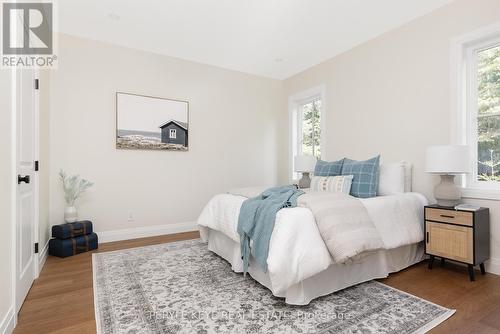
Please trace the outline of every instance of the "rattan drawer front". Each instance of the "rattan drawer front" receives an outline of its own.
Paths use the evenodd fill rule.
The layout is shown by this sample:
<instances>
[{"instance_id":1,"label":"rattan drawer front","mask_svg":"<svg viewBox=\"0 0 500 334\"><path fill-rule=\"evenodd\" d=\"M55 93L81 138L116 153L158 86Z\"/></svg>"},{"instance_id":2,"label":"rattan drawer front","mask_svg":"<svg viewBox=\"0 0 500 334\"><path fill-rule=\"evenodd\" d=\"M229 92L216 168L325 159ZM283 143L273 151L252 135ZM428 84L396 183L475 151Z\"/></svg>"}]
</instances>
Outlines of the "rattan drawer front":
<instances>
[{"instance_id":1,"label":"rattan drawer front","mask_svg":"<svg viewBox=\"0 0 500 334\"><path fill-rule=\"evenodd\" d=\"M474 262L473 257L473 229L469 227L457 226L446 224L437 223L426 221L426 231L428 235L426 237L426 252L429 254L471 264Z\"/></svg>"}]
</instances>

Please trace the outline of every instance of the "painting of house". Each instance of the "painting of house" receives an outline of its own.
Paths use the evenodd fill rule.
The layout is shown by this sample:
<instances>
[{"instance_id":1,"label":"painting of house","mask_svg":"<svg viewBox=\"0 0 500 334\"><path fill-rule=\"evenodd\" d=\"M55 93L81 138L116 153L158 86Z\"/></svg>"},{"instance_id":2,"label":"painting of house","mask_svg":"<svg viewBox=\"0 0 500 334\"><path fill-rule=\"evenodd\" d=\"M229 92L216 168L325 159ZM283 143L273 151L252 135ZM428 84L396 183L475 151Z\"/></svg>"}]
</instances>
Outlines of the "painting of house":
<instances>
[{"instance_id":1,"label":"painting of house","mask_svg":"<svg viewBox=\"0 0 500 334\"><path fill-rule=\"evenodd\" d=\"M126 93L117 93L116 99L117 111L117 119L116 148L121 149L169 150L188 151L188 117L189 109L187 101L183 101Z\"/></svg>"},{"instance_id":2,"label":"painting of house","mask_svg":"<svg viewBox=\"0 0 500 334\"><path fill-rule=\"evenodd\" d=\"M188 146L188 127L187 123L182 122L174 120L169 120L169 121L160 126L161 132L161 142L168 144L175 144L182 145L186 147Z\"/></svg>"}]
</instances>

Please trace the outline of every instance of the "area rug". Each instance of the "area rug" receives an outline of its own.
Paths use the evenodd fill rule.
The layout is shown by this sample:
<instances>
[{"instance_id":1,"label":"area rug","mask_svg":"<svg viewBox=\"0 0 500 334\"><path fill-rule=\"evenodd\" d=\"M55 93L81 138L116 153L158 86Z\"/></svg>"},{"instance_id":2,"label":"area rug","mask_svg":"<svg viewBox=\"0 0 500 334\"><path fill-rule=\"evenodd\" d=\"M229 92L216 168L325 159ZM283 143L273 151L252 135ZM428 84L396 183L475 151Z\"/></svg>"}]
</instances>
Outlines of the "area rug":
<instances>
[{"instance_id":1,"label":"area rug","mask_svg":"<svg viewBox=\"0 0 500 334\"><path fill-rule=\"evenodd\" d=\"M367 282L315 300L306 306L293 306L285 304L283 299L274 297L270 291L249 277L234 273L226 261L209 251L206 244L199 239L110 252L93 254L94 298L97 328L98 333L338 333L423 333L447 319L455 312L375 281Z\"/></svg>"}]
</instances>

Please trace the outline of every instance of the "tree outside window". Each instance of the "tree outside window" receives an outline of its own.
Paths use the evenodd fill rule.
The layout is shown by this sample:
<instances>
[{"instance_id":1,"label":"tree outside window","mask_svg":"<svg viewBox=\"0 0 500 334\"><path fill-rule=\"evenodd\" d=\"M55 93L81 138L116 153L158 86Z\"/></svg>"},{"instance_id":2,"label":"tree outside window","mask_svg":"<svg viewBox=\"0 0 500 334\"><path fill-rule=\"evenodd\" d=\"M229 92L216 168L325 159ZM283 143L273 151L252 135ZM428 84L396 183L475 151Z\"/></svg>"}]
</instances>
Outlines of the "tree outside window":
<instances>
[{"instance_id":1,"label":"tree outside window","mask_svg":"<svg viewBox=\"0 0 500 334\"><path fill-rule=\"evenodd\" d=\"M319 159L321 158L321 100L319 99L312 102L303 105L302 110L302 141L301 148L302 154L312 155Z\"/></svg>"},{"instance_id":2,"label":"tree outside window","mask_svg":"<svg viewBox=\"0 0 500 334\"><path fill-rule=\"evenodd\" d=\"M478 131L478 168L477 173L478 181L500 181L500 46L481 51L477 53L478 75L478 117L477 121Z\"/></svg>"}]
</instances>

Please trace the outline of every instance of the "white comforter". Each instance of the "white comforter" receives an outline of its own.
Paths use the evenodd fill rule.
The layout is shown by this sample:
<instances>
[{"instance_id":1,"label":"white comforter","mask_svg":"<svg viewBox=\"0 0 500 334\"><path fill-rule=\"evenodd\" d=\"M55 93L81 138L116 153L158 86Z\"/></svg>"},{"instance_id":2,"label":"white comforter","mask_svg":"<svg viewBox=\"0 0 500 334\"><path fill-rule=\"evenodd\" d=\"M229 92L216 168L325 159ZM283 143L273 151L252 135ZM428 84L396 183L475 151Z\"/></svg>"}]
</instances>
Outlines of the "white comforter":
<instances>
[{"instance_id":1,"label":"white comforter","mask_svg":"<svg viewBox=\"0 0 500 334\"><path fill-rule=\"evenodd\" d=\"M283 293L291 286L326 269L333 261L316 225L313 214L309 209L301 207L281 209L277 214L275 224L270 243L269 252L267 260L272 292L276 295ZM418 193L405 193L391 196L382 196L366 199L361 199L382 238L386 250L423 241L423 206L427 204L426 198ZM207 236L207 228L213 229L223 233L238 244L240 239L237 230L238 217L241 206L246 197L229 194L218 194L211 199L202 212L197 222L200 227L201 237L206 240Z\"/></svg>"}]
</instances>

